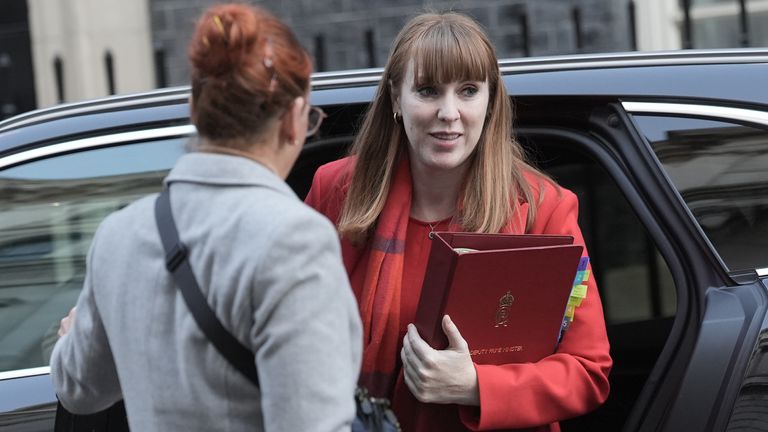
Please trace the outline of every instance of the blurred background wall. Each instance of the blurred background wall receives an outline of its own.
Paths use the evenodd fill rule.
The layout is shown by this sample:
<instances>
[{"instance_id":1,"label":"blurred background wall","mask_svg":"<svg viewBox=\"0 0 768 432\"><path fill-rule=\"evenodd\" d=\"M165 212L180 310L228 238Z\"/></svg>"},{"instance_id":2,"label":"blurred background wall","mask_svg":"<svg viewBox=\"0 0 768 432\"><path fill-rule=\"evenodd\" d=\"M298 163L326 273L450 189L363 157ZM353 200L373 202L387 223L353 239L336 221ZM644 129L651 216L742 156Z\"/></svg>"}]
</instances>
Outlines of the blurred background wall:
<instances>
[{"instance_id":1,"label":"blurred background wall","mask_svg":"<svg viewBox=\"0 0 768 432\"><path fill-rule=\"evenodd\" d=\"M486 27L501 58L642 50L672 50L686 48L756 47L768 45L768 0L375 0L251 0L250 2L267 8L290 24L315 59L317 72L383 66L392 40L405 22L414 15L427 9L462 11L472 16ZM196 18L203 9L216 2L207 0L0 0L0 120L31 109L97 97L187 84L190 78L185 49Z\"/></svg>"},{"instance_id":2,"label":"blurred background wall","mask_svg":"<svg viewBox=\"0 0 768 432\"><path fill-rule=\"evenodd\" d=\"M146 0L27 0L35 84L38 105L42 107L64 102L81 100L119 93L127 93L147 90L154 87L155 81L152 75L151 34L148 6Z\"/></svg>"}]
</instances>

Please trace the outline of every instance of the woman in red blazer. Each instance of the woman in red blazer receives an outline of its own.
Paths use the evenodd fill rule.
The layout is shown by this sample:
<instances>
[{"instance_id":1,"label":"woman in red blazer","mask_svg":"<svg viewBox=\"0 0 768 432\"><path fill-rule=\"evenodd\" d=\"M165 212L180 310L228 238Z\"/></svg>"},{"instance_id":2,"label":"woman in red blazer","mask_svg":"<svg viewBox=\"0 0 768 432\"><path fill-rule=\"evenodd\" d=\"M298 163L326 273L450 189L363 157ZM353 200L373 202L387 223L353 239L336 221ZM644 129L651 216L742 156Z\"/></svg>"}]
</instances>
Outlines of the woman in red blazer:
<instances>
[{"instance_id":1,"label":"woman in red blazer","mask_svg":"<svg viewBox=\"0 0 768 432\"><path fill-rule=\"evenodd\" d=\"M512 137L512 107L499 73L495 51L479 24L458 13L420 15L407 24L396 39L376 95L353 146L350 157L323 166L317 172L306 202L335 222L341 235L343 259L360 308L364 331L364 356L360 381L373 395L391 398L404 431L433 431L519 429L559 431L558 421L587 413L601 404L609 394L608 374L612 365L600 298L593 278L589 278L587 293L555 353L533 364L474 365L460 329L446 315L442 325L450 343L446 350L435 350L424 342L413 325L430 248L430 233L437 230L506 233L556 234L573 236L577 244L584 244L577 222L578 206L576 196L527 164L520 146Z\"/></svg>"}]
</instances>

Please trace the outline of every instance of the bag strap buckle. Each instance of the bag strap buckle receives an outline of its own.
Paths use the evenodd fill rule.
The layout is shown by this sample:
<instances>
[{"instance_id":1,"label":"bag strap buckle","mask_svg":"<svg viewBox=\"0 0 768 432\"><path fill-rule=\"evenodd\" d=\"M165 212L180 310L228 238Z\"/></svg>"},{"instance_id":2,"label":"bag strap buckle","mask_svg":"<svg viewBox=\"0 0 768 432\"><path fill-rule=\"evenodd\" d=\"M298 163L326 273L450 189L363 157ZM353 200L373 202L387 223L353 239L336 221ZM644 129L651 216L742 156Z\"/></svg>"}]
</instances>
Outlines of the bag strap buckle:
<instances>
[{"instance_id":1,"label":"bag strap buckle","mask_svg":"<svg viewBox=\"0 0 768 432\"><path fill-rule=\"evenodd\" d=\"M188 250L186 246L181 242L177 242L166 255L165 258L166 267L170 272L174 272L186 259L188 255Z\"/></svg>"}]
</instances>

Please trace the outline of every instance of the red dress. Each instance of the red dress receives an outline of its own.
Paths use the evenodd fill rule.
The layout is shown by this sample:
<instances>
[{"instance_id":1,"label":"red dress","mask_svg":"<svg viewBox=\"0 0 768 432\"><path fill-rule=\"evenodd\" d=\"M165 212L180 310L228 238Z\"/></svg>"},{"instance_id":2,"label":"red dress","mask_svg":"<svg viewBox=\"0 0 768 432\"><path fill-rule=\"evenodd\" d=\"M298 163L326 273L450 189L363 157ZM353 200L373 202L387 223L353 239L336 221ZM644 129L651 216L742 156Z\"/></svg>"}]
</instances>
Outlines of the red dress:
<instances>
[{"instance_id":1,"label":"red dress","mask_svg":"<svg viewBox=\"0 0 768 432\"><path fill-rule=\"evenodd\" d=\"M588 282L588 292L555 353L535 363L496 365L475 365L478 377L480 407L434 405L434 418L427 425L410 425L414 399L401 377L389 396L405 432L422 431L444 431L526 429L536 431L560 431L558 421L582 415L594 409L604 402L609 392L608 375L612 365L600 298L592 276ZM527 173L527 179L539 204L534 222L527 232L533 234L556 234L573 236L576 244L585 244L577 223L578 201L574 193ZM431 228L425 223L410 219L408 228L401 302L401 331L404 336L407 323L413 321L429 252L429 241L423 241ZM333 221L337 222L347 191L353 165L352 159L346 158L319 167L305 202ZM355 247L342 238L342 256L355 294L359 296L369 251L367 247ZM528 203L522 203L518 214L525 219ZM525 220L517 220L513 226L525 226ZM396 371L402 376L400 363ZM444 220L439 229L446 229Z\"/></svg>"}]
</instances>

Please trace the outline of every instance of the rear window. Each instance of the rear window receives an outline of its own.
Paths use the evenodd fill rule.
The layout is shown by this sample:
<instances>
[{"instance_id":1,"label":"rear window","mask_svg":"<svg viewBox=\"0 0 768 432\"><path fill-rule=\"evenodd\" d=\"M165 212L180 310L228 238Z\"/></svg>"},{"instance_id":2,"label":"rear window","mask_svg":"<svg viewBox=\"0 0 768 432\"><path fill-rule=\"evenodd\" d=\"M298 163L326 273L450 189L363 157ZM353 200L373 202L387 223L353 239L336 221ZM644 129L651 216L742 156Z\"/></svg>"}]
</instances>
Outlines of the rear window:
<instances>
[{"instance_id":1,"label":"rear window","mask_svg":"<svg viewBox=\"0 0 768 432\"><path fill-rule=\"evenodd\" d=\"M768 130L728 122L675 117L636 115L634 119L650 143L656 155L686 204L730 271L749 270L768 267Z\"/></svg>"}]
</instances>

